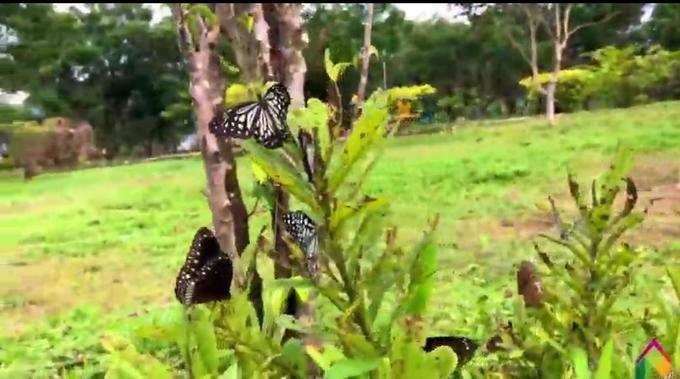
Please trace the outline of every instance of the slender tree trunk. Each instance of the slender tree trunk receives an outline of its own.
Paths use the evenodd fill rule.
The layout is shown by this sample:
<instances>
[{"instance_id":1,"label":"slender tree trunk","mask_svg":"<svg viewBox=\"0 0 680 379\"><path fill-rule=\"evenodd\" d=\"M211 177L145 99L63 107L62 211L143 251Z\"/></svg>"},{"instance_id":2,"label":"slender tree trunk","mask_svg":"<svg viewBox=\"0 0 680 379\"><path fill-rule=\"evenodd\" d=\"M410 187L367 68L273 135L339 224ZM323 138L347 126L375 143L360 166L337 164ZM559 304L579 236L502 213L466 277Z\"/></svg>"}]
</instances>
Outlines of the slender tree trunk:
<instances>
[{"instance_id":1,"label":"slender tree trunk","mask_svg":"<svg viewBox=\"0 0 680 379\"><path fill-rule=\"evenodd\" d=\"M556 81L551 79L545 88L546 110L546 116L550 124L554 126L556 124L555 115L555 101Z\"/></svg>"},{"instance_id":2,"label":"slender tree trunk","mask_svg":"<svg viewBox=\"0 0 680 379\"><path fill-rule=\"evenodd\" d=\"M188 60L190 80L190 92L194 105L199 142L206 174L208 199L216 236L222 250L235 260L249 243L247 214L238 182L235 163L230 142L219 141L208 131L208 124L213 117L216 107L221 106L225 83L221 73L219 58L215 51L219 35L219 25L208 25L202 17L197 17L198 34L192 38L181 4L172 4L172 12L178 28L182 50ZM244 278L237 278L241 285Z\"/></svg>"},{"instance_id":3,"label":"slender tree trunk","mask_svg":"<svg viewBox=\"0 0 680 379\"><path fill-rule=\"evenodd\" d=\"M221 30L230 42L242 79L247 82L255 82L271 76L271 66L269 54L260 54L264 51L269 52L268 26L264 18L262 4L258 3L249 4L241 3L217 3L215 7L215 12L219 19ZM244 16L253 17L253 29L249 30L241 20Z\"/></svg>"},{"instance_id":4,"label":"slender tree trunk","mask_svg":"<svg viewBox=\"0 0 680 379\"><path fill-rule=\"evenodd\" d=\"M382 67L383 65L383 89L386 90L387 88L387 76L386 67L386 63L383 56Z\"/></svg>"},{"instance_id":5,"label":"slender tree trunk","mask_svg":"<svg viewBox=\"0 0 680 379\"><path fill-rule=\"evenodd\" d=\"M365 97L367 84L370 59L371 38L373 18L373 3L367 3L367 16L364 31L364 37L362 51L362 65L359 83L357 93L357 101L355 105L355 118L358 116Z\"/></svg>"},{"instance_id":6,"label":"slender tree trunk","mask_svg":"<svg viewBox=\"0 0 680 379\"><path fill-rule=\"evenodd\" d=\"M308 37L302 26L302 19L301 15L302 5L298 4L267 3L263 4L264 16L269 26L270 57L273 70L273 76L287 87L291 97L291 109L305 106L304 89L304 79L307 68L302 51L308 43Z\"/></svg>"},{"instance_id":7,"label":"slender tree trunk","mask_svg":"<svg viewBox=\"0 0 680 379\"><path fill-rule=\"evenodd\" d=\"M268 26L269 56L272 68L271 72L274 79L282 83L287 87L291 97L291 109L299 108L304 106L304 77L306 70L306 64L301 50L307 45L307 36L302 28L301 11L301 4L276 4L263 4L264 18ZM278 185L274 185L276 201L276 206L272 213L272 222L274 226L275 238L275 247L279 257L276 269L277 277L287 277L291 276L290 265L290 254L285 243L282 238L284 232L282 217L283 212L288 211L289 197Z\"/></svg>"}]
</instances>

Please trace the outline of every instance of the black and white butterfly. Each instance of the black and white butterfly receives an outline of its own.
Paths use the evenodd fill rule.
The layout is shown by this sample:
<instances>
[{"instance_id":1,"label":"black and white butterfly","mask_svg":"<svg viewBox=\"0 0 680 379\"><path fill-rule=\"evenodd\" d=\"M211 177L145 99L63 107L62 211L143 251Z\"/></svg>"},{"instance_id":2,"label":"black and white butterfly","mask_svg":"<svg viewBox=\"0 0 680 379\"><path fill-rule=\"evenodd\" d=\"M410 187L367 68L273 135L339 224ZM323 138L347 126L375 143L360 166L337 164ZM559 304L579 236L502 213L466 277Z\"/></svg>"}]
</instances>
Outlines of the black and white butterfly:
<instances>
[{"instance_id":1,"label":"black and white butterfly","mask_svg":"<svg viewBox=\"0 0 680 379\"><path fill-rule=\"evenodd\" d=\"M303 211L295 211L293 212L287 212L282 215L282 219L287 232L298 245L305 255L309 272L314 276L318 273L318 253L319 245L316 227L312 219L307 216Z\"/></svg>"},{"instance_id":2,"label":"black and white butterfly","mask_svg":"<svg viewBox=\"0 0 680 379\"><path fill-rule=\"evenodd\" d=\"M453 336L439 336L437 337L428 337L423 348L424 351L429 352L441 346L446 346L452 349L456 354L458 358L458 365L459 367L468 362L473 356L479 345L474 341L465 337Z\"/></svg>"},{"instance_id":3,"label":"black and white butterfly","mask_svg":"<svg viewBox=\"0 0 680 379\"><path fill-rule=\"evenodd\" d=\"M196 233L193 240L185 262L178 275L175 288L175 295L179 302L185 305L189 305L221 300L230 298L230 288L233 272L232 262L222 251L217 240L212 231L202 226Z\"/></svg>"},{"instance_id":4,"label":"black and white butterfly","mask_svg":"<svg viewBox=\"0 0 680 379\"><path fill-rule=\"evenodd\" d=\"M285 86L277 82L267 90L263 98L256 101L243 103L227 110L226 113L220 111L209 123L209 131L218 137L227 137L245 139L253 137L259 143L267 148L273 149L282 146L283 142L289 138L289 133L286 121L288 108L290 104L290 96Z\"/></svg>"}]
</instances>

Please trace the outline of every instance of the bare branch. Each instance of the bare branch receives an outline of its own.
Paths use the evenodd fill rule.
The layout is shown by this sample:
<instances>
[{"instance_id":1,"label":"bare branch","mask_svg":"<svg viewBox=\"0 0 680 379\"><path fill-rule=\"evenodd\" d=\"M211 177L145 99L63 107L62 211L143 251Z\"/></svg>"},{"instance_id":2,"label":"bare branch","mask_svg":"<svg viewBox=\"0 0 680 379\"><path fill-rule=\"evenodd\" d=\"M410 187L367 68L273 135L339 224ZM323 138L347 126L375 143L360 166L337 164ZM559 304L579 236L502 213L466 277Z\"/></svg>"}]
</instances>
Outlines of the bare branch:
<instances>
[{"instance_id":1,"label":"bare branch","mask_svg":"<svg viewBox=\"0 0 680 379\"><path fill-rule=\"evenodd\" d=\"M506 30L505 32L506 36L515 49L519 52L524 60L525 60L531 67L532 63L530 59L527 55L523 48L521 47L512 34L511 30Z\"/></svg>"},{"instance_id":2,"label":"bare branch","mask_svg":"<svg viewBox=\"0 0 680 379\"><path fill-rule=\"evenodd\" d=\"M581 29L587 27L601 23L604 23L608 21L619 14L619 12L614 12L610 13L602 19L597 21L587 22L577 26L573 29L570 31L568 31L568 37L569 37Z\"/></svg>"}]
</instances>

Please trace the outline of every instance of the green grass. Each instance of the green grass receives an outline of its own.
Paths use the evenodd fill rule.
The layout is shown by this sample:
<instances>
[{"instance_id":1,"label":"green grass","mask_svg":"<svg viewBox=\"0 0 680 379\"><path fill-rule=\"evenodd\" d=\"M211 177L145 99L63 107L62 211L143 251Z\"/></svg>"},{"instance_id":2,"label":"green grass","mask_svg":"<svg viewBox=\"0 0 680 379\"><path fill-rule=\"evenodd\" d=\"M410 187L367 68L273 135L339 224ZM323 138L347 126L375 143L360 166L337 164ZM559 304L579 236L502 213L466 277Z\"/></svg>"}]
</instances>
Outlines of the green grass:
<instances>
[{"instance_id":1,"label":"green grass","mask_svg":"<svg viewBox=\"0 0 680 379\"><path fill-rule=\"evenodd\" d=\"M136 319L130 313L156 312L174 303L174 279L195 229L211 222L204 194L204 172L199 158L193 158L41 175L25 183L17 171L0 173L0 317L4 333L0 333L0 370L11 362L17 370L34 365L50 370L81 363L83 350L95 361L99 356L98 337L105 330L120 329ZM513 265L531 255L531 236L550 228L545 196L552 194L567 207L565 172L571 165L585 183L606 166L619 142L636 150L637 164L632 176L640 186L642 200L653 195L657 189L680 182L680 102L666 102L626 109L576 113L562 116L558 127L550 128L541 118L493 123L478 122L444 127L433 133L393 138L365 189L374 196L384 196L392 201L392 219L403 242L413 242L434 212L441 214L439 288L433 318L444 321L442 329L475 321L454 310L471 309L476 304L466 304L455 295L464 290L467 299L501 298L505 290L513 289ZM651 212L644 226L630 237L633 241L651 246L661 252L677 251L680 244L678 216L672 212ZM239 159L239 174L245 195L249 195L252 182L247 159ZM678 203L668 205L677 211Z\"/></svg>"}]
</instances>

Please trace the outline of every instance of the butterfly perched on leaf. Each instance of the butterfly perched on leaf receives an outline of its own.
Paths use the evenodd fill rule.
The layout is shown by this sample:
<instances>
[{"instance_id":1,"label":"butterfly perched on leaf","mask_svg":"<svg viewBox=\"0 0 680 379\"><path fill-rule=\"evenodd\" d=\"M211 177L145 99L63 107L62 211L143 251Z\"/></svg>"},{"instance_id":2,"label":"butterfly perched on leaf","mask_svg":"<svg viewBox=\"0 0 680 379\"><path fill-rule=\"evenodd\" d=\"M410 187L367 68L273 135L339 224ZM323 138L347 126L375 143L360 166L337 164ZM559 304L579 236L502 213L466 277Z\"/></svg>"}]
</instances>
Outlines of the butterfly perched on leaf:
<instances>
[{"instance_id":1,"label":"butterfly perched on leaf","mask_svg":"<svg viewBox=\"0 0 680 379\"><path fill-rule=\"evenodd\" d=\"M423 348L424 351L429 352L441 346L446 346L452 349L456 354L458 358L458 366L460 367L469 361L473 356L479 345L474 341L465 337L453 336L439 336L437 337L430 337L426 338L425 346Z\"/></svg>"},{"instance_id":2,"label":"butterfly perched on leaf","mask_svg":"<svg viewBox=\"0 0 680 379\"><path fill-rule=\"evenodd\" d=\"M319 245L316 227L312 219L307 216L303 211L295 211L293 212L287 212L282 215L282 219L287 232L301 249L305 255L308 270L313 277L318 273L317 261Z\"/></svg>"},{"instance_id":3,"label":"butterfly perched on leaf","mask_svg":"<svg viewBox=\"0 0 680 379\"><path fill-rule=\"evenodd\" d=\"M222 251L217 240L212 231L207 228L203 227L196 232L185 262L178 275L175 288L175 295L179 302L185 305L189 305L221 300L230 298L230 286L233 274L233 268L231 260Z\"/></svg>"},{"instance_id":4,"label":"butterfly perched on leaf","mask_svg":"<svg viewBox=\"0 0 680 379\"><path fill-rule=\"evenodd\" d=\"M317 154L315 145L314 140L311 134L301 129L298 134L298 143L301 150L303 161L304 168L307 175L309 181L312 182L314 181L314 172L316 167Z\"/></svg>"},{"instance_id":5,"label":"butterfly perched on leaf","mask_svg":"<svg viewBox=\"0 0 680 379\"><path fill-rule=\"evenodd\" d=\"M291 99L286 87L277 82L267 90L262 98L257 101L248 102L237 105L223 112L218 112L209 124L209 129L215 136L223 138L236 138L243 139L252 138L265 147L271 149L281 147L290 135L287 125L287 114Z\"/></svg>"}]
</instances>

